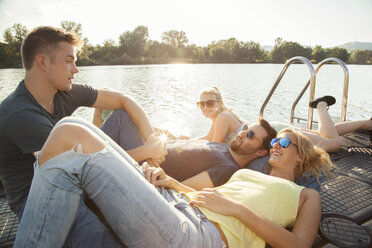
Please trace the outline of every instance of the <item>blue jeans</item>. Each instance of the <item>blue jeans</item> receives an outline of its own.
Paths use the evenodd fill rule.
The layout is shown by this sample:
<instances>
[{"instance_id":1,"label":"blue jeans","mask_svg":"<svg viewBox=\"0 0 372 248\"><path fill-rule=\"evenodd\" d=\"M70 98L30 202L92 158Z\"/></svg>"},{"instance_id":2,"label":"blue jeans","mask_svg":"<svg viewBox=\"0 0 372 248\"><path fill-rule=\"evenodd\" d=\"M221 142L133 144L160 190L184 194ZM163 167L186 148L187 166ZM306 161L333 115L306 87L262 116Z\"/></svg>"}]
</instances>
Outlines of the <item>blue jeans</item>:
<instances>
[{"instance_id":1,"label":"blue jeans","mask_svg":"<svg viewBox=\"0 0 372 248\"><path fill-rule=\"evenodd\" d=\"M72 225L78 208L81 195L84 192L94 201L118 237L129 247L224 247L218 232L212 223L206 219L204 215L190 206L184 197L173 191L155 187L147 182L137 165L130 156L98 129L87 122L80 120L88 128L94 130L97 134L107 140L107 144L104 149L92 154L82 154L80 145L76 145L76 150L72 149L49 160L40 167L35 162L35 173L26 207L19 228L14 247L60 247L64 242ZM67 118L60 122L76 122L76 118Z\"/></svg>"},{"instance_id":2,"label":"blue jeans","mask_svg":"<svg viewBox=\"0 0 372 248\"><path fill-rule=\"evenodd\" d=\"M129 115L124 109L116 109L101 126L101 130L106 134L121 147L125 150L130 150L141 146L145 143L141 134Z\"/></svg>"},{"instance_id":3,"label":"blue jeans","mask_svg":"<svg viewBox=\"0 0 372 248\"><path fill-rule=\"evenodd\" d=\"M83 197L81 197L77 211L73 223L67 236L65 242L63 246L64 248L89 247L95 248L102 247L126 247L121 245L119 240L116 239L113 234L97 217L89 208L85 205ZM21 221L24 211L28 197L26 197L17 214L19 221ZM18 231L16 235L22 235ZM29 223L24 223L25 225L29 225Z\"/></svg>"}]
</instances>

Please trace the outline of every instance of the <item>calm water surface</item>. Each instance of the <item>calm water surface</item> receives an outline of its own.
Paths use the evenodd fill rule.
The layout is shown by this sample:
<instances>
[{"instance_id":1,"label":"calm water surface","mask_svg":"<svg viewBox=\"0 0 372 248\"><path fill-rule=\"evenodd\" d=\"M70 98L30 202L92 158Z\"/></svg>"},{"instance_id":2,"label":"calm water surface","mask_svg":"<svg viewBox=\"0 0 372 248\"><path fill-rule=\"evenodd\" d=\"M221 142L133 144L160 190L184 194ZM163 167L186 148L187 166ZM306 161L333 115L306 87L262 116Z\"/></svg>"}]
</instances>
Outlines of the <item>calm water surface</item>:
<instances>
[{"instance_id":1,"label":"calm water surface","mask_svg":"<svg viewBox=\"0 0 372 248\"><path fill-rule=\"evenodd\" d=\"M247 121L255 121L258 117L260 108L263 102L283 67L281 64L198 64L182 65L151 65L129 66L103 66L79 67L80 71L75 77L74 82L85 83L98 88L106 87L120 91L135 98L143 107L154 125L167 129L177 134L184 134L193 137L203 135L207 132L210 125L210 120L204 118L196 106L199 93L202 88L210 86L218 86L222 93L226 105ZM309 78L310 74L306 66L298 64L290 66L264 112L264 117L271 121L278 121L289 122L290 108L298 94ZM371 99L372 87L372 66L356 65L348 65L350 74L349 97L347 109L347 119L363 119L372 117L372 103ZM317 78L316 97L321 95L330 94L336 97L337 103L329 109L332 116L337 118L341 116L341 110L343 79L343 70L337 65L325 65L318 73ZM0 69L0 102L18 85L19 81L23 79L24 73L23 69ZM307 104L309 97L309 90L296 107L296 116L307 117ZM73 114L92 121L93 110L87 108L80 108Z\"/></svg>"}]
</instances>

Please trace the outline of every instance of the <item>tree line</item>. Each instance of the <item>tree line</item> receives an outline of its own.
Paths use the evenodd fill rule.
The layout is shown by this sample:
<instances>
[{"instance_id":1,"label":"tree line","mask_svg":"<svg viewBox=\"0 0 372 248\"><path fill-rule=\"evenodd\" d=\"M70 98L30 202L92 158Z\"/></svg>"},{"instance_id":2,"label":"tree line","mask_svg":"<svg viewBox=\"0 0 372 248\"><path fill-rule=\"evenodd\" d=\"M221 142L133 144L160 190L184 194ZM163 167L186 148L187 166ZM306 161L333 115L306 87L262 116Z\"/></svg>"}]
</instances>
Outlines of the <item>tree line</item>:
<instances>
[{"instance_id":1,"label":"tree line","mask_svg":"<svg viewBox=\"0 0 372 248\"><path fill-rule=\"evenodd\" d=\"M335 57L347 63L360 64L372 64L372 51L364 50L357 50L350 53L345 49L336 47L332 48L322 48L321 46L309 47L305 47L296 42L288 41L283 41L281 37L276 39L274 47L269 51L264 50L259 43L252 41L245 42L232 38L224 40L214 41L210 44L204 47L189 43L186 33L182 31L172 30L163 32L161 36L161 42L149 39L149 34L148 27L144 26L138 26L132 31L125 31L119 37L118 41L112 40L105 40L102 45L95 45L90 44L89 39L82 36L82 25L71 21L61 21L61 27L69 31L73 31L83 37L84 45L78 55L78 59L77 64L81 66L98 65L154 64L175 63L284 63L289 59L295 56L303 56L309 59L314 63L317 63L328 57ZM3 34L4 43L0 42L0 68L18 68L22 67L20 52L21 45L28 32L27 26L17 23L6 29Z\"/></svg>"}]
</instances>

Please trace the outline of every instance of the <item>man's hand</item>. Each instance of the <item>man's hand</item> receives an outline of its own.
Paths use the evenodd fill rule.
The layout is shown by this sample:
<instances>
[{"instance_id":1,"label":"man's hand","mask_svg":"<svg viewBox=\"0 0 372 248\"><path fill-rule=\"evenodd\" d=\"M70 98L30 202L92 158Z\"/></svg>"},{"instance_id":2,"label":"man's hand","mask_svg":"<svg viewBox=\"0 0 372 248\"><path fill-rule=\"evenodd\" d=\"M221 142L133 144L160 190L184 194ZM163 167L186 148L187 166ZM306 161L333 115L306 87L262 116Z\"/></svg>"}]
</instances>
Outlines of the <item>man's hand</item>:
<instances>
[{"instance_id":1,"label":"man's hand","mask_svg":"<svg viewBox=\"0 0 372 248\"><path fill-rule=\"evenodd\" d=\"M172 183L175 180L166 174L162 168L158 167L152 167L146 162L141 166L142 168L142 170L145 174L146 179L152 184L156 186L171 187Z\"/></svg>"},{"instance_id":2,"label":"man's hand","mask_svg":"<svg viewBox=\"0 0 372 248\"><path fill-rule=\"evenodd\" d=\"M234 215L235 211L237 211L239 204L227 196L215 189L207 188L206 188L194 195L191 200L190 203L194 205L204 207L212 211L223 215L232 216Z\"/></svg>"}]
</instances>

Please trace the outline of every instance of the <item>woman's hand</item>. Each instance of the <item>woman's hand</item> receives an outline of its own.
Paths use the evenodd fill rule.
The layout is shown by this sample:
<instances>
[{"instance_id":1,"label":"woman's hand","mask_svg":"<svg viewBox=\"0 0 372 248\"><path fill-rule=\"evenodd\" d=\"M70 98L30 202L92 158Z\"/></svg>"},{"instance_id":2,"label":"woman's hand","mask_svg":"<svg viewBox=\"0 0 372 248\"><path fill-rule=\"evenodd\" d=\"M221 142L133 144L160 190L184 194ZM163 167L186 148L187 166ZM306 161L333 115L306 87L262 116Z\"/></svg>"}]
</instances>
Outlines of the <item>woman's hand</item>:
<instances>
[{"instance_id":1,"label":"woman's hand","mask_svg":"<svg viewBox=\"0 0 372 248\"><path fill-rule=\"evenodd\" d=\"M151 159L147 159L146 161L149 165L151 167L160 167L160 163L161 163L159 158L159 161Z\"/></svg>"},{"instance_id":2,"label":"woman's hand","mask_svg":"<svg viewBox=\"0 0 372 248\"><path fill-rule=\"evenodd\" d=\"M215 189L207 188L206 188L201 191L200 191L192 197L190 203L194 205L204 207L212 211L223 215L232 216L235 214L240 204L236 202L227 196Z\"/></svg>"},{"instance_id":3,"label":"woman's hand","mask_svg":"<svg viewBox=\"0 0 372 248\"><path fill-rule=\"evenodd\" d=\"M142 167L142 170L145 174L146 179L152 184L156 186L171 187L172 181L173 183L173 178L169 177L164 171L162 168L158 167L154 167L150 166L146 161L141 167Z\"/></svg>"}]
</instances>

